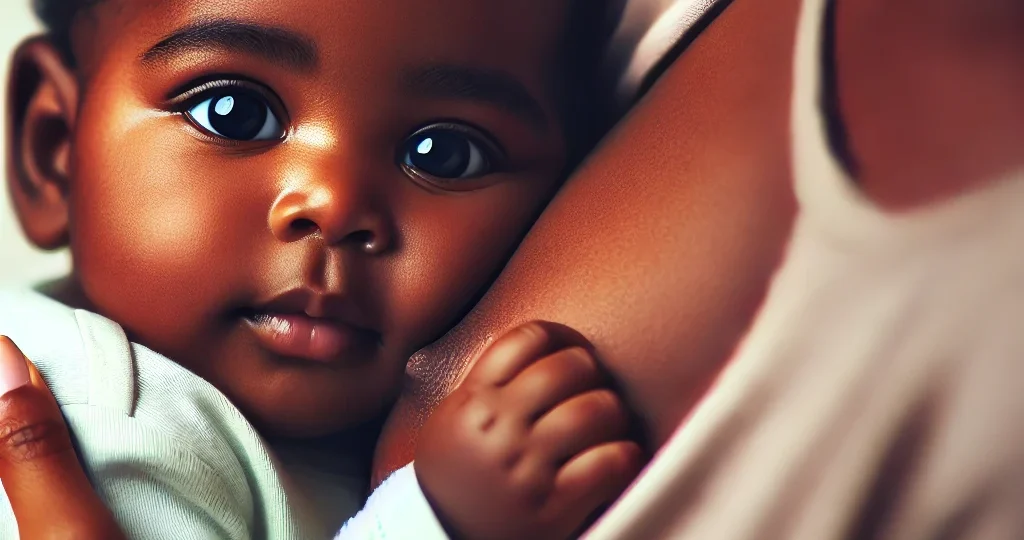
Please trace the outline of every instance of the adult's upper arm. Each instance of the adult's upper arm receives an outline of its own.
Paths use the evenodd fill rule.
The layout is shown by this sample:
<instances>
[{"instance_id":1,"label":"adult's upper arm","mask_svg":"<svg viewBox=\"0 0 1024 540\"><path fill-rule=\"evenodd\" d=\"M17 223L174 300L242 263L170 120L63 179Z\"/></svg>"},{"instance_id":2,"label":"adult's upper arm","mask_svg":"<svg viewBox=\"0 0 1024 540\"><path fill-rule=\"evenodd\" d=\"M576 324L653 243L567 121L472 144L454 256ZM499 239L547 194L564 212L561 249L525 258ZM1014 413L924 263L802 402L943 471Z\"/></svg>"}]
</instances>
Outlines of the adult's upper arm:
<instances>
[{"instance_id":1,"label":"adult's upper arm","mask_svg":"<svg viewBox=\"0 0 1024 540\"><path fill-rule=\"evenodd\" d=\"M623 389L627 401L640 413L652 444L660 445L710 384L756 311L788 236L796 206L789 185L788 120L792 46L798 2L794 0L734 0L666 71L660 80L560 191L486 296L463 322L438 342L415 355L408 367L409 381L378 446L376 479L412 459L416 432L430 412L458 381L485 341L524 321L538 319L561 322L586 334Z\"/></svg>"}]
</instances>

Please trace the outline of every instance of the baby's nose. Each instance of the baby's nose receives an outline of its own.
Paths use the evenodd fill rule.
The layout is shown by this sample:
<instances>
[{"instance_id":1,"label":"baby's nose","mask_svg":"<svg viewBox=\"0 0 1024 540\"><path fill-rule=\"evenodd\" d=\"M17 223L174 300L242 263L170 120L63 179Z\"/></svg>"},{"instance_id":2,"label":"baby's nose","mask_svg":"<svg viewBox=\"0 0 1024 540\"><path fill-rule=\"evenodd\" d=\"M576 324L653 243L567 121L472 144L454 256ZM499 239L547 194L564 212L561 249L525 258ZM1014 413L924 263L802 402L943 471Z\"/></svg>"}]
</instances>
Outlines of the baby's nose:
<instances>
[{"instance_id":1,"label":"baby's nose","mask_svg":"<svg viewBox=\"0 0 1024 540\"><path fill-rule=\"evenodd\" d=\"M387 250L393 241L388 222L382 213L373 209L369 201L355 190L327 184L316 184L283 193L274 203L269 214L269 227L276 238L283 242L293 242L312 236L320 236L328 245L351 244L370 254L378 254Z\"/></svg>"}]
</instances>

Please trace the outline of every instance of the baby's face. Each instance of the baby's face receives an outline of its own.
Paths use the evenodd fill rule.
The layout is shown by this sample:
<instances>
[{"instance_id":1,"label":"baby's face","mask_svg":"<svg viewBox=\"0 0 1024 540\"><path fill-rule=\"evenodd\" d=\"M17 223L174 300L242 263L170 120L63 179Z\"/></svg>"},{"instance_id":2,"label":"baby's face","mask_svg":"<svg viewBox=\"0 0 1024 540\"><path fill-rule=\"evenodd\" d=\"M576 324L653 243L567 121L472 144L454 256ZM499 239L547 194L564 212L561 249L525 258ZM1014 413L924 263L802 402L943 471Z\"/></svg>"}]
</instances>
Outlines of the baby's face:
<instances>
[{"instance_id":1,"label":"baby's face","mask_svg":"<svg viewBox=\"0 0 1024 540\"><path fill-rule=\"evenodd\" d=\"M72 147L70 237L77 285L97 310L124 325L131 337L181 363L219 387L262 429L276 434L313 435L335 431L381 413L399 389L407 357L451 326L500 266L556 187L564 162L564 142L557 106L556 61L568 2L545 0L487 1L473 0L167 0L104 2L80 20L73 35L84 81Z\"/></svg>"}]
</instances>

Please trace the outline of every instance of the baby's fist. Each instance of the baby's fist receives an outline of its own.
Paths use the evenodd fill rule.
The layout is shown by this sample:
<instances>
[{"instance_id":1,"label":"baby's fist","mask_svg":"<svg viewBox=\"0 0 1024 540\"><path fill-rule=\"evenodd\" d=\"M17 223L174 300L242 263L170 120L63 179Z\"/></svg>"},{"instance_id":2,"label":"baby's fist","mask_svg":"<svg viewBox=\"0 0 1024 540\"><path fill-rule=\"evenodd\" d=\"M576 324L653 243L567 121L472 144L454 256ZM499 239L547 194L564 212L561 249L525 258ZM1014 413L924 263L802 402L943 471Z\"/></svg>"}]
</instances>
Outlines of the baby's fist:
<instances>
[{"instance_id":1,"label":"baby's fist","mask_svg":"<svg viewBox=\"0 0 1024 540\"><path fill-rule=\"evenodd\" d=\"M625 406L607 386L607 380L580 335L563 326L538 322L525 324L502 337L484 352L463 383L439 407L425 425L418 442L415 469L423 489L441 520L453 535L472 539L529 538L533 540L567 537L574 533L595 510L615 499L639 471L642 461L639 445L627 439L630 421Z\"/></svg>"}]
</instances>

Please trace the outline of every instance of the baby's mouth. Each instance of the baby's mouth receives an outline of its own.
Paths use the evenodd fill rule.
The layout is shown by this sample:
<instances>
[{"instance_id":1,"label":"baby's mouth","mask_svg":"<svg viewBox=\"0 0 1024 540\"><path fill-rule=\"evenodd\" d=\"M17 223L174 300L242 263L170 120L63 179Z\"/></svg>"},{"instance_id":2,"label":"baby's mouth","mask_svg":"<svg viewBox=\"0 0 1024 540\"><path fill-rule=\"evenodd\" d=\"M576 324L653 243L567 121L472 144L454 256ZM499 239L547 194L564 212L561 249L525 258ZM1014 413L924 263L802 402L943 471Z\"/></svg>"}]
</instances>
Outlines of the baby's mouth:
<instances>
[{"instance_id":1,"label":"baby's mouth","mask_svg":"<svg viewBox=\"0 0 1024 540\"><path fill-rule=\"evenodd\" d=\"M265 348L277 354L291 358L327 363L338 361L349 351L366 342L363 334L351 326L324 319L319 319L297 314L265 313L257 313L245 319Z\"/></svg>"},{"instance_id":2,"label":"baby's mouth","mask_svg":"<svg viewBox=\"0 0 1024 540\"><path fill-rule=\"evenodd\" d=\"M259 308L244 310L241 316L261 345L270 352L289 359L310 361L325 364L343 364L365 361L367 355L357 353L378 345L381 339L378 333L351 323L340 316L329 305L331 301L306 290L296 290L284 294Z\"/></svg>"}]
</instances>

